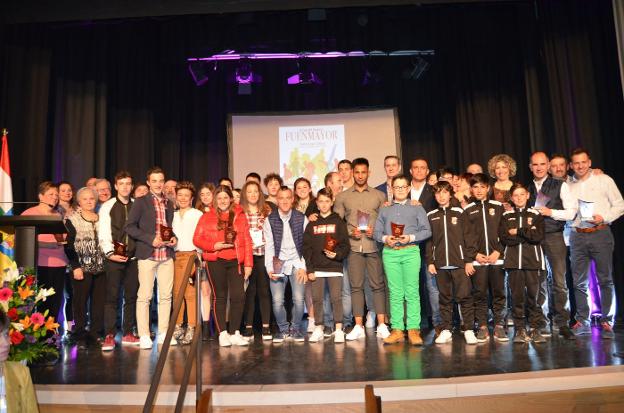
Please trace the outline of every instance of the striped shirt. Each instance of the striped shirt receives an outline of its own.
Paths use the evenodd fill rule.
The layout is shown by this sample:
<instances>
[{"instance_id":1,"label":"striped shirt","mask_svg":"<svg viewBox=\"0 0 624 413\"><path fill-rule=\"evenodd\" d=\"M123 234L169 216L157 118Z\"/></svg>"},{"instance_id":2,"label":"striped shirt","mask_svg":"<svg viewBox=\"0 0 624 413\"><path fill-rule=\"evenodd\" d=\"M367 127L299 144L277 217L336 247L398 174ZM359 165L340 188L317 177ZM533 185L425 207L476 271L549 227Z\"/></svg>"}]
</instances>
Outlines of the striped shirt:
<instances>
[{"instance_id":1,"label":"striped shirt","mask_svg":"<svg viewBox=\"0 0 624 413\"><path fill-rule=\"evenodd\" d=\"M263 256L265 252L263 229L264 223L266 218L262 214L258 212L253 213L245 212L248 221L250 234L254 245L252 250L254 255L259 256ZM262 242L261 246L256 247L255 242L256 237L261 237Z\"/></svg>"},{"instance_id":2,"label":"striped shirt","mask_svg":"<svg viewBox=\"0 0 624 413\"><path fill-rule=\"evenodd\" d=\"M156 221L156 226L155 230L157 235L160 235L160 226L167 226L166 217L167 198L163 196L159 197L154 194L153 198L153 204L155 209ZM151 259L155 261L165 261L168 259L167 254L167 247L165 246L154 249Z\"/></svg>"}]
</instances>

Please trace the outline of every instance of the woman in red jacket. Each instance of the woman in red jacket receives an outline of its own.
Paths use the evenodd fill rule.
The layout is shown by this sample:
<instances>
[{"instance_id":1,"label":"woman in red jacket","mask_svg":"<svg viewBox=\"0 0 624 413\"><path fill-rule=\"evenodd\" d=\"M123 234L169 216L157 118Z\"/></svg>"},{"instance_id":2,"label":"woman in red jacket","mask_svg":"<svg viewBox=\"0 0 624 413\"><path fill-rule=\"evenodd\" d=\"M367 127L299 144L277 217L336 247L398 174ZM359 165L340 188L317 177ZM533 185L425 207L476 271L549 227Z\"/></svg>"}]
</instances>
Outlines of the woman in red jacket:
<instances>
[{"instance_id":1,"label":"woman in red jacket","mask_svg":"<svg viewBox=\"0 0 624 413\"><path fill-rule=\"evenodd\" d=\"M249 343L239 332L245 301L245 283L251 274L253 265L252 244L248 226L248 222L242 209L233 202L233 197L230 187L220 185L216 188L214 194L214 208L203 215L198 224L193 239L195 245L203 250L203 258L208 262L209 278L214 298L214 310L217 328L219 332L219 345L225 347L233 345L245 346ZM226 308L228 293L230 297L229 328L226 329Z\"/></svg>"}]
</instances>

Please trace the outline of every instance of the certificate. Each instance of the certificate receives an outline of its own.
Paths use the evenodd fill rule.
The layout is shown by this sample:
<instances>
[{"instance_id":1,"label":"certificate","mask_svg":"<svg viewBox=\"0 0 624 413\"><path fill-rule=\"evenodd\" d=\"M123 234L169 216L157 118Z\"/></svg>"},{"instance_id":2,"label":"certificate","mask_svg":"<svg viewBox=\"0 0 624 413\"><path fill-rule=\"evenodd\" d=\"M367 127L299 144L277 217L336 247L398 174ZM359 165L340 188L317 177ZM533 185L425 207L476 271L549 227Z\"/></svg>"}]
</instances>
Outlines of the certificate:
<instances>
[{"instance_id":1,"label":"certificate","mask_svg":"<svg viewBox=\"0 0 624 413\"><path fill-rule=\"evenodd\" d=\"M264 239L263 236L263 231L257 228L252 228L254 229L250 229L250 235L252 240L253 248L257 249L265 245Z\"/></svg>"}]
</instances>

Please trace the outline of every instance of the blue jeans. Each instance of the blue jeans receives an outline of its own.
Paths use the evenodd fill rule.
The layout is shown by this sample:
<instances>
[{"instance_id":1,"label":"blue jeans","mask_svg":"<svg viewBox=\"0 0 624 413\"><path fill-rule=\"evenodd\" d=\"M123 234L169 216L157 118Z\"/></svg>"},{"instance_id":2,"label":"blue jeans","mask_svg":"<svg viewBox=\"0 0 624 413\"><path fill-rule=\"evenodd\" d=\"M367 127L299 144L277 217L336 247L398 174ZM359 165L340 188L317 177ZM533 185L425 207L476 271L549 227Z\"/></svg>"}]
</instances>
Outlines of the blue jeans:
<instances>
[{"instance_id":1,"label":"blue jeans","mask_svg":"<svg viewBox=\"0 0 624 413\"><path fill-rule=\"evenodd\" d=\"M439 300L439 292L436 278L426 269L426 262L423 266L423 269L426 274L426 286L429 298L430 305L433 325L436 326L440 325L442 321L440 313Z\"/></svg>"},{"instance_id":2,"label":"blue jeans","mask_svg":"<svg viewBox=\"0 0 624 413\"><path fill-rule=\"evenodd\" d=\"M305 285L298 282L295 275L297 270L293 268L293 272L289 275L278 279L270 281L270 287L272 295L272 305L275 318L281 333L288 333L289 327L286 310L284 304L284 300L286 283L290 282L292 293L293 307L291 323L293 330L300 331L302 319L304 312L304 306Z\"/></svg>"}]
</instances>

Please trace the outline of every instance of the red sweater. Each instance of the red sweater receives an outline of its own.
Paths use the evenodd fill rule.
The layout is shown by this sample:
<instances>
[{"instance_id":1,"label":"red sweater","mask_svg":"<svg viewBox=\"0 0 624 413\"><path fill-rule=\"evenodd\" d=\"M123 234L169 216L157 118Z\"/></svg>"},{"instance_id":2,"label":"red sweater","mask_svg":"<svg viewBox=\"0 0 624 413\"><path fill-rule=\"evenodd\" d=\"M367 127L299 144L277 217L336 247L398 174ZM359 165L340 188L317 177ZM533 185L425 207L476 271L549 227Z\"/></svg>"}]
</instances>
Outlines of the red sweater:
<instances>
[{"instance_id":1,"label":"red sweater","mask_svg":"<svg viewBox=\"0 0 624 413\"><path fill-rule=\"evenodd\" d=\"M237 259L239 263L246 267L253 267L252 243L247 220L241 208L237 207L235 210L235 216L233 222L233 226L236 233L234 248L229 248L215 251L214 247L217 242L224 242L225 238L224 230L218 230L218 216L214 209L204 214L200 219L196 228L193 239L194 245L203 250L202 256L205 261L215 261L219 258L227 260L232 260ZM221 212L221 220L227 220L229 216L229 212Z\"/></svg>"}]
</instances>

